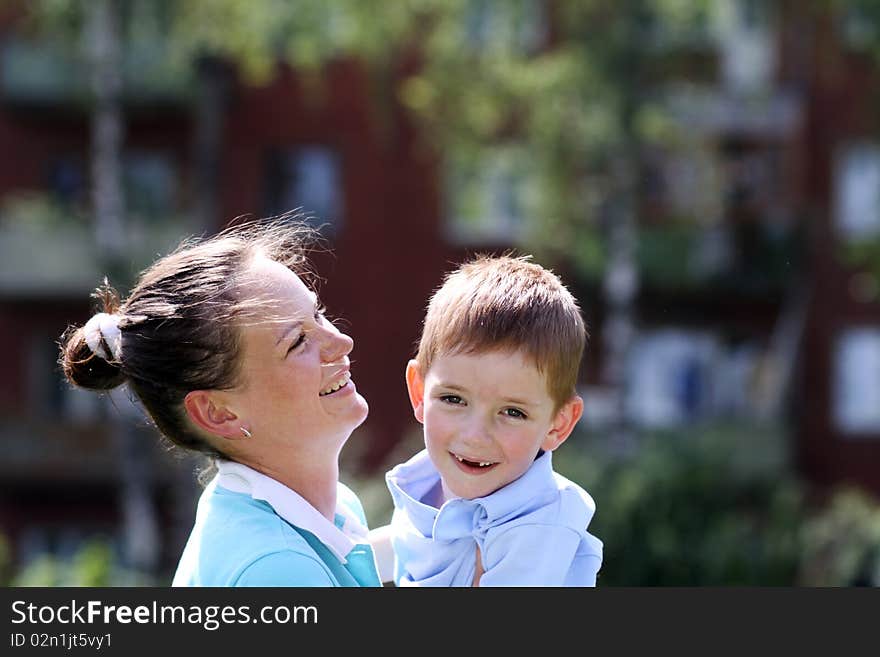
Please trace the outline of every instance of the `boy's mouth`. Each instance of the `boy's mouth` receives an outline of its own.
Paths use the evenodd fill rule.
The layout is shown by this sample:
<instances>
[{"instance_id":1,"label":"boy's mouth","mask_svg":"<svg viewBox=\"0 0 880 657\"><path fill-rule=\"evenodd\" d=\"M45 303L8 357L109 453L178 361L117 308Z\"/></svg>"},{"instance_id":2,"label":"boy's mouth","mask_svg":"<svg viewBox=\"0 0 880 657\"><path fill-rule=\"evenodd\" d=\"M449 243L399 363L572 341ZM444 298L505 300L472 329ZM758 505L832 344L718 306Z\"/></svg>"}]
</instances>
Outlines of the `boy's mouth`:
<instances>
[{"instance_id":1,"label":"boy's mouth","mask_svg":"<svg viewBox=\"0 0 880 657\"><path fill-rule=\"evenodd\" d=\"M468 473L478 473L487 472L497 465L497 462L481 461L473 461L465 458L455 453L450 452L451 456L453 457L459 468Z\"/></svg>"}]
</instances>

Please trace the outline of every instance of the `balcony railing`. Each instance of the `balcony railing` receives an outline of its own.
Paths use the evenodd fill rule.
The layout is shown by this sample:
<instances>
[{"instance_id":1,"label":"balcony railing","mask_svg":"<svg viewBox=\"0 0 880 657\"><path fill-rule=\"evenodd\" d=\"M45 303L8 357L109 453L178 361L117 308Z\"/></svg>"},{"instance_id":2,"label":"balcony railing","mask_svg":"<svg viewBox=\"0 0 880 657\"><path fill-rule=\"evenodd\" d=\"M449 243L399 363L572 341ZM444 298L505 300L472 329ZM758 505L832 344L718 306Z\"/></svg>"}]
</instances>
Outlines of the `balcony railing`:
<instances>
[{"instance_id":1,"label":"balcony railing","mask_svg":"<svg viewBox=\"0 0 880 657\"><path fill-rule=\"evenodd\" d=\"M14 216L7 212L0 215L0 295L9 298L56 296L87 296L107 274L100 265L106 259L100 251L95 238L94 229L88 219L78 216ZM183 236L190 234L189 225L184 217L151 223L130 221L126 228L126 240L128 244L127 260L132 277L156 258L156 254L170 252ZM126 281L116 281L115 285L124 285Z\"/></svg>"},{"instance_id":2,"label":"balcony railing","mask_svg":"<svg viewBox=\"0 0 880 657\"><path fill-rule=\"evenodd\" d=\"M0 92L4 103L28 107L85 106L91 98L88 63L83 55L65 44L46 41L33 41L11 36L0 42ZM184 106L189 103L194 86L192 68L170 57L159 41L125 46L122 60L123 102L128 105L157 105Z\"/></svg>"}]
</instances>

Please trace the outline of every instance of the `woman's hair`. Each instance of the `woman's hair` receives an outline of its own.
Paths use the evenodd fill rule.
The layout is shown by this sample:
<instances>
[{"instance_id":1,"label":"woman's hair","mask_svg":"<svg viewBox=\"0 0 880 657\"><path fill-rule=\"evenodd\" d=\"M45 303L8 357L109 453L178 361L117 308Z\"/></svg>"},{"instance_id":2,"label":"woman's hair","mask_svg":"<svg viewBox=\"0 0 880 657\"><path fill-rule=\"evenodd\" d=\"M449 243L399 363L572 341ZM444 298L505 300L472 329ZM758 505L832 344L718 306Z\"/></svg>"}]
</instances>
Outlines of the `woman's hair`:
<instances>
[{"instance_id":1,"label":"woman's hair","mask_svg":"<svg viewBox=\"0 0 880 657\"><path fill-rule=\"evenodd\" d=\"M306 250L318 242L317 233L293 213L270 220L252 220L232 226L209 238L190 238L142 272L128 298L122 300L106 280L93 295L100 302L100 310L117 322L121 337L121 350L114 351L103 332L98 334L97 355L86 341L86 327L69 326L61 338L59 363L67 380L77 387L103 392L127 383L163 435L179 447L215 456L222 456L187 421L183 401L189 391L205 389L231 389L239 383L241 318L268 305L272 300L239 294L243 283L247 283L248 265L258 255L281 263L308 282L315 282L306 258Z\"/></svg>"}]
</instances>

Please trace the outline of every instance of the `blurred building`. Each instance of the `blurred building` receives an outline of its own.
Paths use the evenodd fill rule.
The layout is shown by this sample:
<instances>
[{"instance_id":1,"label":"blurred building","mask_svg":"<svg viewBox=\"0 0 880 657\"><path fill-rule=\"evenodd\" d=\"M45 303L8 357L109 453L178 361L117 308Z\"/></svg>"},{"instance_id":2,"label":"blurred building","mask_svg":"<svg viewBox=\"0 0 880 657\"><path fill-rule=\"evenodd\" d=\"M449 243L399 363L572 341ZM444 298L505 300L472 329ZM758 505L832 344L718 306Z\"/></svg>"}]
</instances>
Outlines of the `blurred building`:
<instances>
[{"instance_id":1,"label":"blurred building","mask_svg":"<svg viewBox=\"0 0 880 657\"><path fill-rule=\"evenodd\" d=\"M858 257L858 245L880 239L880 146L876 107L880 72L866 45L878 42L856 15L829 16L800 11L798 2L760 3L731 1L727 21L677 45L669 73L688 85L670 85L668 109L691 130L692 141L679 149L645 154L641 173L638 328L628 363L627 415L643 427L674 427L713 417L753 420L785 416L796 425L794 448L799 466L817 485L851 481L880 492L880 281ZM469 252L517 246L519 218L510 197L515 180L502 159L485 167L485 212L476 218L456 215L457 201L439 181L438 164L422 144L411 119L397 106L376 111L365 71L354 62L333 64L320 90L286 68L267 86L248 87L225 65L212 65L208 76L165 69L160 46L143 43L126 51L124 178L131 268L134 273L186 235L214 231L239 214L266 216L301 206L321 221L333 253L316 255L323 302L356 339L352 370L359 389L370 402L371 415L346 448L369 468L378 466L394 446L415 429L401 376L418 336L425 300L451 265ZM8 349L0 378L0 528L25 555L47 550L64 553L91 532L112 532L121 514L118 490L126 476L108 418L127 406L123 395L111 405L63 386L55 364L58 337L69 323L83 323L91 313L89 294L104 274L89 213L90 133L87 80L61 42L34 41L20 32L14 13L0 30L0 218L0 335ZM170 459L140 422L142 479L155 506L157 526L178 528L160 536L164 562L173 563L192 514L192 462ZM601 428L604 392L598 380L603 313L599 284L572 280L591 324L592 348L584 374L588 423ZM198 167L206 148L214 147L213 172ZM205 102L215 110L213 129L205 126ZM205 199L205 178L216 182L216 194ZM695 225L675 220L686 213L701 218Z\"/></svg>"},{"instance_id":2,"label":"blurred building","mask_svg":"<svg viewBox=\"0 0 880 657\"><path fill-rule=\"evenodd\" d=\"M320 219L332 253L315 254L315 268L325 280L319 291L330 316L357 338L351 373L372 408L369 420L350 441L351 462L374 468L413 423L402 376L416 340L425 302L443 270L460 252L443 239L432 161L420 152L414 130L400 111L379 121L368 97L366 74L356 63L333 65L323 88L317 91L286 69L266 88L247 87L222 65L212 67L207 90L191 72L169 71L158 42L125 51L123 104L125 115L123 175L127 208L127 244L133 274L188 235L213 232L238 215L267 216L300 207ZM5 447L0 462L0 528L22 551L22 558L45 551L67 554L89 533L115 534L124 511L119 492L126 477L112 419L131 408L123 394L106 403L93 394L73 390L63 383L56 365L58 337L70 323L81 324L92 314L90 294L105 274L90 215L90 127L88 79L64 42L35 41L19 33L14 13L0 33L0 146L7 155L0 166L0 334L10 349L0 377L0 433ZM144 531L167 550L162 563L175 563L194 513L194 462L169 457L143 421L136 419L141 483L155 504L155 517ZM198 124L206 93L220 114L213 161L217 185L211 216L197 216L203 193L196 161L205 138Z\"/></svg>"}]
</instances>

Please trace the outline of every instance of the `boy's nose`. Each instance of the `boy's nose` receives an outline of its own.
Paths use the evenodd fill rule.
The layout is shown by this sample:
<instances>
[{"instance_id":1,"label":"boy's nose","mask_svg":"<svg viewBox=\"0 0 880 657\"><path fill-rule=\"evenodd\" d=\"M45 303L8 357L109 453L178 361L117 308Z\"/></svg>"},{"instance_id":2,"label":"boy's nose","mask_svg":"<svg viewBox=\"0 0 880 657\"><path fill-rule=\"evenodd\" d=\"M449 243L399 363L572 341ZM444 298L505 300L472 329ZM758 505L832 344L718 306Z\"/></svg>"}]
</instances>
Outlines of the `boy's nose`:
<instances>
[{"instance_id":1,"label":"boy's nose","mask_svg":"<svg viewBox=\"0 0 880 657\"><path fill-rule=\"evenodd\" d=\"M487 443L491 442L491 432L484 422L478 420L467 422L460 432L460 437L464 447L471 447L477 449L484 447Z\"/></svg>"}]
</instances>

